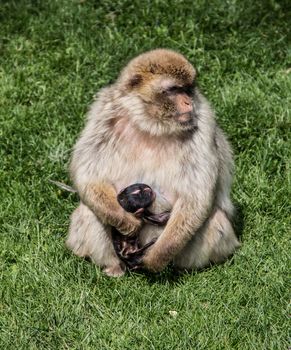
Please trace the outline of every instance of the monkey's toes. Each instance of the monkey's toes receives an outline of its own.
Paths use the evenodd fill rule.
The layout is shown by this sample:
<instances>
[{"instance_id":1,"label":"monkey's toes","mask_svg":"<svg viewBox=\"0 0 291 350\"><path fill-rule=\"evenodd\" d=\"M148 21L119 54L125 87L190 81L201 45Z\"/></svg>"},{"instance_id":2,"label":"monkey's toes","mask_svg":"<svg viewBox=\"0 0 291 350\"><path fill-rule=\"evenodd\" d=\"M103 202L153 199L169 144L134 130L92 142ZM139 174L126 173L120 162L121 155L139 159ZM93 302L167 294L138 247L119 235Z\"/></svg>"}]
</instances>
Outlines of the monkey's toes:
<instances>
[{"instance_id":1,"label":"monkey's toes","mask_svg":"<svg viewBox=\"0 0 291 350\"><path fill-rule=\"evenodd\" d=\"M136 250L130 251L127 254L125 263L130 270L134 270L141 269L143 266L143 258L149 247L153 245L156 241L156 239L154 239L142 247Z\"/></svg>"},{"instance_id":2,"label":"monkey's toes","mask_svg":"<svg viewBox=\"0 0 291 350\"><path fill-rule=\"evenodd\" d=\"M112 277L120 277L124 275L126 269L124 264L117 264L119 265L109 266L104 268L103 271L107 276Z\"/></svg>"}]
</instances>

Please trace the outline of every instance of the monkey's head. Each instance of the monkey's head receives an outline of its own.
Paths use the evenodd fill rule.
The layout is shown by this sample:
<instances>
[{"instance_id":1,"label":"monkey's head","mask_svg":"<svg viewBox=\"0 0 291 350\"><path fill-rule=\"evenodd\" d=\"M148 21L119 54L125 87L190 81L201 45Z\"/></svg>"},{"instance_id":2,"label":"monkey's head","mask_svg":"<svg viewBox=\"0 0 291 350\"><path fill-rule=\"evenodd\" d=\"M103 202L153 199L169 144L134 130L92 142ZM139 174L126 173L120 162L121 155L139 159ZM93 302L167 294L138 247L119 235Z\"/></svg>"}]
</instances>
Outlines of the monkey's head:
<instances>
[{"instance_id":1,"label":"monkey's head","mask_svg":"<svg viewBox=\"0 0 291 350\"><path fill-rule=\"evenodd\" d=\"M140 183L136 183L125 188L118 193L117 199L119 203L126 211L137 214L142 214L145 208L149 207L155 199L155 194L151 187L147 185Z\"/></svg>"},{"instance_id":2,"label":"monkey's head","mask_svg":"<svg viewBox=\"0 0 291 350\"><path fill-rule=\"evenodd\" d=\"M125 106L131 110L131 117L136 126L142 130L157 135L181 133L187 131L194 130L197 124L194 101L195 93L195 80L196 72L192 65L188 62L184 56L173 51L164 49L157 49L140 55L133 59L125 68L121 73L118 82L125 95L124 100Z\"/></svg>"}]
</instances>

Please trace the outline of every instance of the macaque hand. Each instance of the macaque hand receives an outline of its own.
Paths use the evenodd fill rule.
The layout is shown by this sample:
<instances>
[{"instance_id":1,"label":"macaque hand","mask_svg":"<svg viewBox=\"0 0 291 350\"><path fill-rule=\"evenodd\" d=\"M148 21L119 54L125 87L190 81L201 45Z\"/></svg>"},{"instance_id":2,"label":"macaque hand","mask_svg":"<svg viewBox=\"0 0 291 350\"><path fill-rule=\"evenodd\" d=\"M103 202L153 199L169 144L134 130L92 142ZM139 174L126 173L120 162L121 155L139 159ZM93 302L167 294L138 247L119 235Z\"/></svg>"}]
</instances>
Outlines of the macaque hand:
<instances>
[{"instance_id":1,"label":"macaque hand","mask_svg":"<svg viewBox=\"0 0 291 350\"><path fill-rule=\"evenodd\" d=\"M126 264L129 270L136 270L143 269L143 265L142 260L145 254L149 248L151 246L155 243L156 239L153 239L153 240L146 244L142 247L137 250L127 253Z\"/></svg>"},{"instance_id":2,"label":"macaque hand","mask_svg":"<svg viewBox=\"0 0 291 350\"><path fill-rule=\"evenodd\" d=\"M121 234L126 235L133 235L139 231L142 225L142 221L141 219L134 216L133 214L125 212L125 213L124 217L114 225L113 225Z\"/></svg>"},{"instance_id":3,"label":"macaque hand","mask_svg":"<svg viewBox=\"0 0 291 350\"><path fill-rule=\"evenodd\" d=\"M147 250L146 254L143 256L141 262L140 262L144 269L154 272L159 272L163 270L167 265L169 262L161 259L156 252L156 248L155 250L154 247L151 249Z\"/></svg>"}]
</instances>

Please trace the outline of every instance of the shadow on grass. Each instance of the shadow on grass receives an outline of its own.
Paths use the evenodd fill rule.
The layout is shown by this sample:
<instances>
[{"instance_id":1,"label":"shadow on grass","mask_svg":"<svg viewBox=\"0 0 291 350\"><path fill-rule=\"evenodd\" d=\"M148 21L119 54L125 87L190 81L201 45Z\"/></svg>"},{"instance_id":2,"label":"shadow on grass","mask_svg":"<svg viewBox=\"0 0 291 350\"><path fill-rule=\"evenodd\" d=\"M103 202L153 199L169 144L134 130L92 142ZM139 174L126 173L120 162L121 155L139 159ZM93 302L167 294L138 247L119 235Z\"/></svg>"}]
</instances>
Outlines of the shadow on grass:
<instances>
[{"instance_id":1,"label":"shadow on grass","mask_svg":"<svg viewBox=\"0 0 291 350\"><path fill-rule=\"evenodd\" d=\"M180 270L176 268L172 265L169 265L164 271L157 273L150 272L145 270L143 270L132 272L127 273L131 275L136 275L145 277L149 285L160 284L167 284L174 285L183 281L187 277L193 277L196 275L205 274L210 272L217 267L226 263L227 263L227 266L233 265L234 263L233 255L224 262L216 264L211 264L203 268L191 271L187 270Z\"/></svg>"},{"instance_id":2,"label":"shadow on grass","mask_svg":"<svg viewBox=\"0 0 291 350\"><path fill-rule=\"evenodd\" d=\"M236 213L234 218L233 223L234 230L240 242L242 241L243 233L245 224L244 215L244 208L239 203L235 203L235 207Z\"/></svg>"},{"instance_id":3,"label":"shadow on grass","mask_svg":"<svg viewBox=\"0 0 291 350\"><path fill-rule=\"evenodd\" d=\"M145 277L147 281L150 285L157 284L175 284L180 281L184 274L186 273L182 272L182 273L178 271L172 266L168 266L164 271L157 273L155 273L144 270L137 271L133 272L127 272L132 275L137 275Z\"/></svg>"}]
</instances>

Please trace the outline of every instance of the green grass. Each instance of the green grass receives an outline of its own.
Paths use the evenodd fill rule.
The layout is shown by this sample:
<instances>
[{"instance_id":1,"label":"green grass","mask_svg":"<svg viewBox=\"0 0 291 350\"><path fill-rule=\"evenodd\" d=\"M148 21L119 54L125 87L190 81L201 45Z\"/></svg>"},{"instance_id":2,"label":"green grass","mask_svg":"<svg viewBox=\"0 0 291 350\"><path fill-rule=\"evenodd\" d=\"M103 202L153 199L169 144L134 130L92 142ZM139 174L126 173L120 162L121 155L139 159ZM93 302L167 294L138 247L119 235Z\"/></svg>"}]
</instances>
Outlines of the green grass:
<instances>
[{"instance_id":1,"label":"green grass","mask_svg":"<svg viewBox=\"0 0 291 350\"><path fill-rule=\"evenodd\" d=\"M48 1L2 0L0 4L0 193L1 197L0 208L0 349L286 349L290 346L288 298L290 291L290 186L290 146L291 71L291 48L289 44L290 11L287 7L288 1L215 0L179 1L100 1L54 0ZM143 51L158 47L168 47L184 53L198 69L200 86L215 108L219 122L228 135L234 149L236 161L236 176L233 188L233 199L238 204L242 247L233 259L222 265L183 276L175 276L170 269L158 275L129 274L121 279L108 279L93 264L72 255L64 246L70 213L77 204L77 198L59 190L49 183L48 178L68 182L67 168L71 149L84 123L84 115L94 93L117 76L119 70L130 58ZM170 315L171 310L177 311L176 318Z\"/></svg>"}]
</instances>

